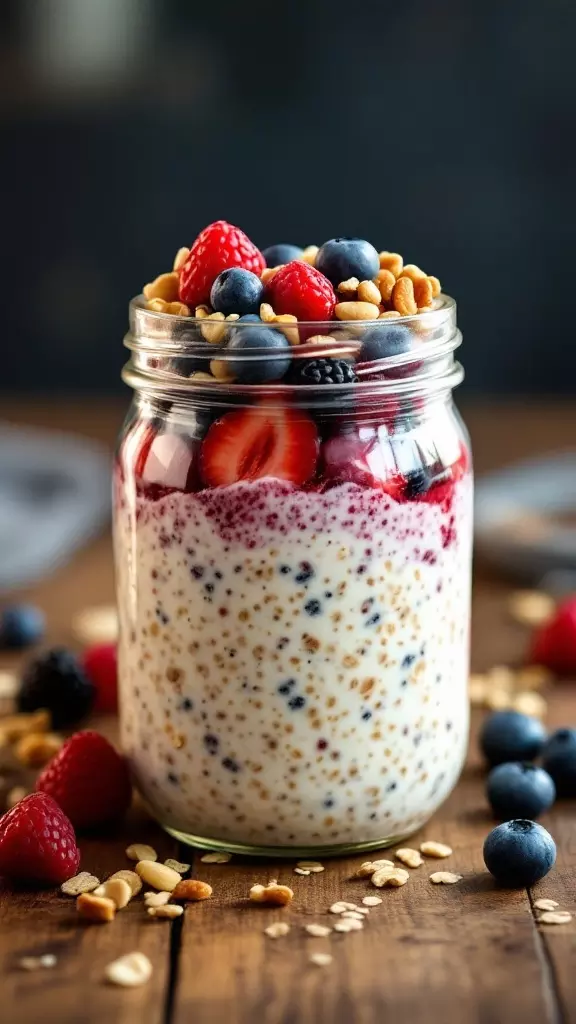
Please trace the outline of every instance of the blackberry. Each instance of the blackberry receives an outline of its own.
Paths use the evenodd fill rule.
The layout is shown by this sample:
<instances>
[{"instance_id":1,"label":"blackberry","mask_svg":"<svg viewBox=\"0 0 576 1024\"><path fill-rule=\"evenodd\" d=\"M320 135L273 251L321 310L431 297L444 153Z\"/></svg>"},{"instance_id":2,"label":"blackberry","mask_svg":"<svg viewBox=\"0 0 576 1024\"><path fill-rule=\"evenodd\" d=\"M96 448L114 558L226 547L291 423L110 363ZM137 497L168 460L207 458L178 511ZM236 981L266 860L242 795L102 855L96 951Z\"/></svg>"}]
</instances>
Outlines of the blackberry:
<instances>
[{"instance_id":1,"label":"blackberry","mask_svg":"<svg viewBox=\"0 0 576 1024\"><path fill-rule=\"evenodd\" d=\"M318 358L295 366L292 372L290 382L294 384L311 385L351 384L357 382L358 378L351 364L343 359Z\"/></svg>"},{"instance_id":2,"label":"blackberry","mask_svg":"<svg viewBox=\"0 0 576 1024\"><path fill-rule=\"evenodd\" d=\"M92 708L95 697L95 687L84 673L75 655L70 651L64 648L55 647L43 653L29 663L23 675L17 703L19 712L32 712L39 709L46 709L51 713L52 727L56 730L73 726L86 717Z\"/></svg>"}]
</instances>

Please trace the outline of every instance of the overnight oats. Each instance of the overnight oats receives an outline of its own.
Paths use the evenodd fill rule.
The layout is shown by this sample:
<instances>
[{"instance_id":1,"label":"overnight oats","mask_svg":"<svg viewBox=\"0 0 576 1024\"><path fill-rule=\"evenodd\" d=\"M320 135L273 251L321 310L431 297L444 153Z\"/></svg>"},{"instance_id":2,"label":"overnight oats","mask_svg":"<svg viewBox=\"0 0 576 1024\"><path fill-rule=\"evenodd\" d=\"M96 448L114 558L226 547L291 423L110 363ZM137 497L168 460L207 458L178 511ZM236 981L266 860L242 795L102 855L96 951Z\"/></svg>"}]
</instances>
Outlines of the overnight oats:
<instances>
[{"instance_id":1,"label":"overnight oats","mask_svg":"<svg viewBox=\"0 0 576 1024\"><path fill-rule=\"evenodd\" d=\"M237 229L217 221L176 257L175 270L159 277L131 305L127 344L132 354L123 376L136 392L119 447L115 473L115 540L121 634L119 655L122 737L137 786L160 824L186 842L251 853L308 854L372 848L397 841L422 825L452 790L462 767L468 739L468 660L472 495L471 465L467 435L452 403L452 389L463 376L454 354L460 342L453 303L421 269L357 239L334 239L318 249L276 245L262 253Z\"/></svg>"}]
</instances>

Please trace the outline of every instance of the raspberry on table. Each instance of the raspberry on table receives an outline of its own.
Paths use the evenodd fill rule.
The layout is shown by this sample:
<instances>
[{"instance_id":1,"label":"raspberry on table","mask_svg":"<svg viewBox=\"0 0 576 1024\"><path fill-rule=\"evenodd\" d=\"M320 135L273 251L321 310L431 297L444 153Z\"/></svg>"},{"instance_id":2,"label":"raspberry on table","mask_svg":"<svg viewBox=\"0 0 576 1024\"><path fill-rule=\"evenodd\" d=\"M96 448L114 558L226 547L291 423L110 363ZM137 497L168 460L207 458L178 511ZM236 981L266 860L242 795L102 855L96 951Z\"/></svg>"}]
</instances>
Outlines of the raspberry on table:
<instances>
[{"instance_id":1,"label":"raspberry on table","mask_svg":"<svg viewBox=\"0 0 576 1024\"><path fill-rule=\"evenodd\" d=\"M51 796L43 793L34 793L23 799L0 819L0 875L13 881L42 883L57 885L76 875L80 862L80 852L78 848L72 823Z\"/></svg>"},{"instance_id":2,"label":"raspberry on table","mask_svg":"<svg viewBox=\"0 0 576 1024\"><path fill-rule=\"evenodd\" d=\"M220 273L227 269L237 267L250 271L259 277L266 266L264 258L261 253L242 230L220 219L209 225L201 231L192 246L186 260L180 270L179 296L180 301L191 307L209 302L212 285Z\"/></svg>"},{"instance_id":3,"label":"raspberry on table","mask_svg":"<svg viewBox=\"0 0 576 1024\"><path fill-rule=\"evenodd\" d=\"M96 693L94 707L95 712L115 712L118 707L117 678L117 645L113 643L105 643L91 646L84 651L82 658L83 669L89 680L93 683Z\"/></svg>"},{"instance_id":4,"label":"raspberry on table","mask_svg":"<svg viewBox=\"0 0 576 1024\"><path fill-rule=\"evenodd\" d=\"M77 828L89 828L120 819L126 812L130 804L132 792L127 762L101 734L91 730L86 730L77 733L70 738L37 779L36 790L49 795L59 804Z\"/></svg>"},{"instance_id":5,"label":"raspberry on table","mask_svg":"<svg viewBox=\"0 0 576 1024\"><path fill-rule=\"evenodd\" d=\"M301 261L293 261L282 267L269 282L267 289L271 304L276 314L293 314L301 321L324 321L333 319L336 298L334 290L328 279L313 267Z\"/></svg>"}]
</instances>

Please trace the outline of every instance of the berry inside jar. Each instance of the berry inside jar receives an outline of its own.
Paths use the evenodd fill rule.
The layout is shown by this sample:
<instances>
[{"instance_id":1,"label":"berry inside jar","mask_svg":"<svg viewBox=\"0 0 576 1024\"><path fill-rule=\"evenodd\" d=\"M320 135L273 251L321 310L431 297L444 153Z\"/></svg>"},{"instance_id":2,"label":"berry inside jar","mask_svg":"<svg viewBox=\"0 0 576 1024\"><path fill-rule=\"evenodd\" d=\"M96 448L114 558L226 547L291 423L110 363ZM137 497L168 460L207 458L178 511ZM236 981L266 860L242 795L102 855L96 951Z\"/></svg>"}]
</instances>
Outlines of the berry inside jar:
<instances>
[{"instance_id":1,"label":"berry inside jar","mask_svg":"<svg viewBox=\"0 0 576 1024\"><path fill-rule=\"evenodd\" d=\"M123 743L142 793L162 824L184 840L252 852L314 852L375 847L407 835L427 819L456 783L465 753L468 723L467 678L471 535L471 467L467 437L449 396L462 374L453 354L459 340L453 302L440 293L440 282L392 252L379 252L365 240L340 238L304 249L283 242L261 252L241 230L217 221L131 304L130 362L124 376L138 391L118 452L115 476L115 537L121 631L119 670Z\"/></svg>"}]
</instances>

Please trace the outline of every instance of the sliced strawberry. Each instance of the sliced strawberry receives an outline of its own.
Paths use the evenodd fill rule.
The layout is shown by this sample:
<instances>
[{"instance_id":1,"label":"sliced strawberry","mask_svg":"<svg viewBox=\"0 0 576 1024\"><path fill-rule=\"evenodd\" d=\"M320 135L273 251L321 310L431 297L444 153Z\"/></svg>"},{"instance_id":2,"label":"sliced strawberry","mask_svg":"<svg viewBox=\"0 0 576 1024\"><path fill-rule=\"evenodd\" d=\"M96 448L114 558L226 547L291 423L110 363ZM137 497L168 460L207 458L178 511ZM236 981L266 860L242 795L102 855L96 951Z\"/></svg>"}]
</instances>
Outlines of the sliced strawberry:
<instances>
[{"instance_id":1,"label":"sliced strawberry","mask_svg":"<svg viewBox=\"0 0 576 1024\"><path fill-rule=\"evenodd\" d=\"M313 475L318 457L319 443L316 427L313 421L303 414L287 408L282 409L256 406L248 409L238 409L224 416L211 426L202 446L201 459L201 471L204 482L210 486L226 486L242 480L252 480L268 477L287 480L301 485Z\"/></svg>"}]
</instances>

